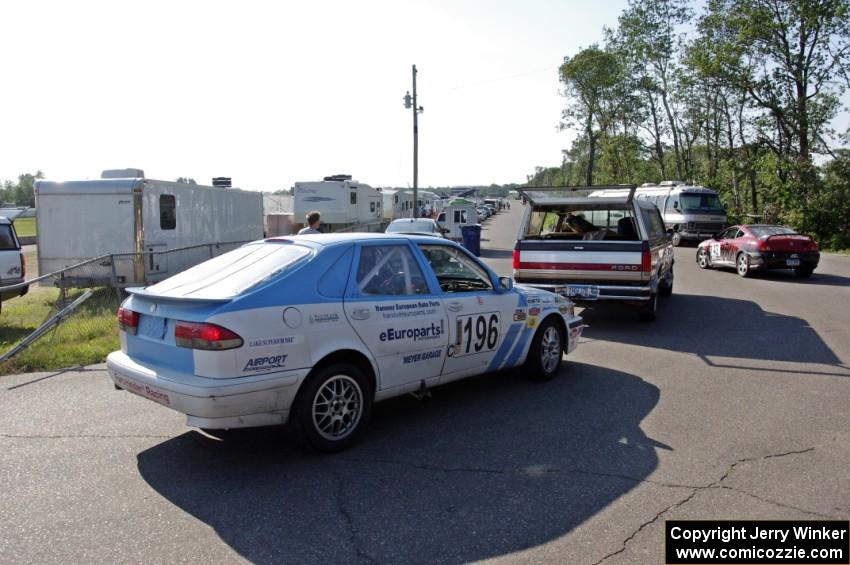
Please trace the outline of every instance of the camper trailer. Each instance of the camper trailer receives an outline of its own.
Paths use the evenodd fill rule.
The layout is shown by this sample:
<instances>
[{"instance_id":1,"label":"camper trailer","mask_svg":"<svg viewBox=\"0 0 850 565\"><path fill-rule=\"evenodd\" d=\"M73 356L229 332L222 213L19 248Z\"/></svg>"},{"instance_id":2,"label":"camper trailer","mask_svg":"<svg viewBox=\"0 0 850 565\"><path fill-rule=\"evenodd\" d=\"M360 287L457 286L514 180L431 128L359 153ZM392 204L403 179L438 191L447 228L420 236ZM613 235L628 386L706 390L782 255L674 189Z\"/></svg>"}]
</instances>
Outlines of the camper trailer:
<instances>
[{"instance_id":1,"label":"camper trailer","mask_svg":"<svg viewBox=\"0 0 850 565\"><path fill-rule=\"evenodd\" d=\"M42 180L36 182L34 189L37 207L38 259L40 273L53 272L94 257L109 254L140 254L115 263L117 281L125 286L150 283L177 273L209 257L209 253L156 253L203 244L243 242L263 238L263 206L261 193L230 188L222 188L148 179L140 169L104 170L100 179L62 182Z\"/></svg>"},{"instance_id":2,"label":"camper trailer","mask_svg":"<svg viewBox=\"0 0 850 565\"><path fill-rule=\"evenodd\" d=\"M383 219L383 198L380 191L366 184L353 180L350 175L335 175L326 177L321 181L295 182L293 189L293 211L296 221L303 222L306 215L312 211L320 212L323 229L330 232L351 228L375 226L376 231L380 230L380 225Z\"/></svg>"},{"instance_id":3,"label":"camper trailer","mask_svg":"<svg viewBox=\"0 0 850 565\"><path fill-rule=\"evenodd\" d=\"M728 224L726 212L715 191L701 186L689 185L682 181L663 181L658 184L646 183L637 188L634 198L647 200L655 204L661 213L666 228L672 235L673 244L677 246L684 240L704 240L723 230ZM599 190L590 194L591 197L606 196L606 190Z\"/></svg>"},{"instance_id":4,"label":"camper trailer","mask_svg":"<svg viewBox=\"0 0 850 565\"><path fill-rule=\"evenodd\" d=\"M395 219L410 217L413 215L413 199L412 190L404 189L395 189L390 188L382 190L383 200L383 218L385 222L390 222Z\"/></svg>"}]
</instances>

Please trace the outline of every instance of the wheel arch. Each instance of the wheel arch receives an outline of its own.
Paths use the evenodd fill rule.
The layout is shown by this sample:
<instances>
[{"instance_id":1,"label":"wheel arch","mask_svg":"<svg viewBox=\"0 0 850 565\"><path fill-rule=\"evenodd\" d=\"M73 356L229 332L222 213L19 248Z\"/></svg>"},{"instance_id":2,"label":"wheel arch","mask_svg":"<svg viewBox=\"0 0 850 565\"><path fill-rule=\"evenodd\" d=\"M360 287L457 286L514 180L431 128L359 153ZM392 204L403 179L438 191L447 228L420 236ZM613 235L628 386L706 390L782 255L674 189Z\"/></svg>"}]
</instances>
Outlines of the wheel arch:
<instances>
[{"instance_id":1,"label":"wheel arch","mask_svg":"<svg viewBox=\"0 0 850 565\"><path fill-rule=\"evenodd\" d=\"M377 377L376 370L371 361L365 354L360 351L353 349L342 349L330 353L326 355L317 362L305 379L328 366L338 363L352 364L362 371L367 377L370 387L370 393L373 398L377 387Z\"/></svg>"}]
</instances>

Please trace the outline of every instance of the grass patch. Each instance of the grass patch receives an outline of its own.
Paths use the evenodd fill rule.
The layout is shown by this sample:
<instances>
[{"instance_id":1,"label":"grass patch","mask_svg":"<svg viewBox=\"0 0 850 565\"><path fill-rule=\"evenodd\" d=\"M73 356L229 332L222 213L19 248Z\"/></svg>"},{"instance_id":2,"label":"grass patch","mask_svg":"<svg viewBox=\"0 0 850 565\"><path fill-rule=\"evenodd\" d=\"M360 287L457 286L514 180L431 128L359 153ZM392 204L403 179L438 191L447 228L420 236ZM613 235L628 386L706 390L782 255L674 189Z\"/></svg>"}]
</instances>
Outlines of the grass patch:
<instances>
[{"instance_id":1,"label":"grass patch","mask_svg":"<svg viewBox=\"0 0 850 565\"><path fill-rule=\"evenodd\" d=\"M25 237L36 236L37 233L36 228L36 217L28 217L26 218L18 218L13 223L18 237Z\"/></svg>"},{"instance_id":2,"label":"grass patch","mask_svg":"<svg viewBox=\"0 0 850 565\"><path fill-rule=\"evenodd\" d=\"M107 354L120 347L115 313L119 302L113 289L97 289L92 296L67 318L13 358L0 364L0 375L34 371L48 371L76 365L87 365L104 361ZM59 310L55 307L60 290L33 285L26 296L12 299L3 303L0 318L0 351L6 352ZM84 292L76 289L67 291L69 302Z\"/></svg>"}]
</instances>

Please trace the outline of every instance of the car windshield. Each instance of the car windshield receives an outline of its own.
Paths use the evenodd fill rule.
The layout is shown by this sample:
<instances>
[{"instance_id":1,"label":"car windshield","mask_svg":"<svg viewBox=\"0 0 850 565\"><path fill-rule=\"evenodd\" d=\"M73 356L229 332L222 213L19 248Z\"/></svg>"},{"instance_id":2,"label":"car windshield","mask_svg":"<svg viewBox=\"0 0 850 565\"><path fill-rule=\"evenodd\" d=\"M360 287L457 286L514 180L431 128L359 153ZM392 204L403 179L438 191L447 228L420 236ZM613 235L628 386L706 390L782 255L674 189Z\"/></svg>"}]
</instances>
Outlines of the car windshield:
<instances>
[{"instance_id":1,"label":"car windshield","mask_svg":"<svg viewBox=\"0 0 850 565\"><path fill-rule=\"evenodd\" d=\"M403 222L392 222L387 228L386 233L398 233L421 232L434 233L433 223L422 221L405 221Z\"/></svg>"},{"instance_id":2,"label":"car windshield","mask_svg":"<svg viewBox=\"0 0 850 565\"><path fill-rule=\"evenodd\" d=\"M311 252L309 248L299 245L279 243L257 243L246 245L204 262L154 285L148 287L147 292L166 296L176 297L218 299L232 298L253 288L268 280Z\"/></svg>"},{"instance_id":3,"label":"car windshield","mask_svg":"<svg viewBox=\"0 0 850 565\"><path fill-rule=\"evenodd\" d=\"M683 193L679 195L679 203L681 211L692 212L723 212L723 206L716 194L706 193Z\"/></svg>"},{"instance_id":4,"label":"car windshield","mask_svg":"<svg viewBox=\"0 0 850 565\"><path fill-rule=\"evenodd\" d=\"M758 238L775 235L793 235L798 233L788 227L780 226L750 226L749 229Z\"/></svg>"}]
</instances>

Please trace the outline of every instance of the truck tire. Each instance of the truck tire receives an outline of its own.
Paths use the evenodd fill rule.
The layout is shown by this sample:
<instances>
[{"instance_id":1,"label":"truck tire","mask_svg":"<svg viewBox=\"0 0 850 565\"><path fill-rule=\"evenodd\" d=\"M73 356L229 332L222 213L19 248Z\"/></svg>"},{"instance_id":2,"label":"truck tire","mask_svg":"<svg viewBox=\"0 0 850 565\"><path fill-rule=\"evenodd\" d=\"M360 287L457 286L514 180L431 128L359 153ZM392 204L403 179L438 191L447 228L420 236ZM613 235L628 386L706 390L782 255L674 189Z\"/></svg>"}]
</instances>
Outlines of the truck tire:
<instances>
[{"instance_id":1,"label":"truck tire","mask_svg":"<svg viewBox=\"0 0 850 565\"><path fill-rule=\"evenodd\" d=\"M309 375L301 387L294 403L294 416L293 420L299 440L316 450L327 453L335 453L351 447L362 435L368 422L371 412L372 399L367 377L356 366L344 363L337 363L325 367Z\"/></svg>"},{"instance_id":2,"label":"truck tire","mask_svg":"<svg viewBox=\"0 0 850 565\"><path fill-rule=\"evenodd\" d=\"M678 247L681 243L682 242L682 238L681 234L677 231L674 231L672 235L671 236L671 242L674 247Z\"/></svg>"},{"instance_id":3,"label":"truck tire","mask_svg":"<svg viewBox=\"0 0 850 565\"><path fill-rule=\"evenodd\" d=\"M533 338L524 366L524 371L530 379L545 381L553 379L557 375L561 365L564 347L564 336L560 327L553 317L545 319L538 328Z\"/></svg>"},{"instance_id":4,"label":"truck tire","mask_svg":"<svg viewBox=\"0 0 850 565\"><path fill-rule=\"evenodd\" d=\"M660 281L658 287L658 291L659 295L664 297L668 297L672 295L673 291L674 276L673 267L671 266L668 276Z\"/></svg>"},{"instance_id":5,"label":"truck tire","mask_svg":"<svg viewBox=\"0 0 850 565\"><path fill-rule=\"evenodd\" d=\"M650 322L655 320L657 311L658 301L658 293L653 293L647 303L641 307L639 314L639 319L644 322Z\"/></svg>"}]
</instances>

